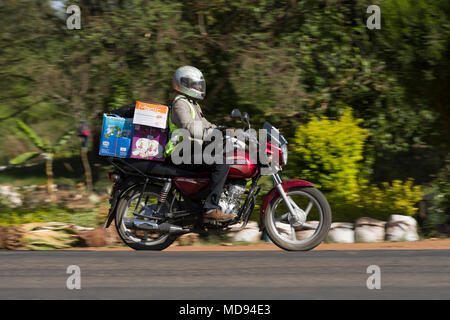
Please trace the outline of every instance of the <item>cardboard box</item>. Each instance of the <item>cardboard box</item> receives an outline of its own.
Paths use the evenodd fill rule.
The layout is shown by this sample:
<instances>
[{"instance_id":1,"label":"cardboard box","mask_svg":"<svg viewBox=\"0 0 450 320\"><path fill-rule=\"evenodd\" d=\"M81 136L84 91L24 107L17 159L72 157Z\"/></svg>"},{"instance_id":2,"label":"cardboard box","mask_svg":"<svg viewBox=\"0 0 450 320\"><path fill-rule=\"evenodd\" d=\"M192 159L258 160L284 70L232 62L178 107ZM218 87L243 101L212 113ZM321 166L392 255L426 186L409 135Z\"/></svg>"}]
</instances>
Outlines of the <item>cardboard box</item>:
<instances>
[{"instance_id":1,"label":"cardboard box","mask_svg":"<svg viewBox=\"0 0 450 320\"><path fill-rule=\"evenodd\" d=\"M102 133L99 153L100 155L117 157L126 158L130 157L133 132L133 118L122 118L118 116L104 114L103 117Z\"/></svg>"},{"instance_id":2,"label":"cardboard box","mask_svg":"<svg viewBox=\"0 0 450 320\"><path fill-rule=\"evenodd\" d=\"M131 158L160 161L164 161L164 151L167 141L167 134L166 130L161 129L147 126L139 125L134 125L134 130L132 142Z\"/></svg>"},{"instance_id":3,"label":"cardboard box","mask_svg":"<svg viewBox=\"0 0 450 320\"><path fill-rule=\"evenodd\" d=\"M147 126L159 128L164 129L167 127L167 118L169 109L166 105L155 104L137 101L136 103L134 116L133 121L134 124Z\"/></svg>"}]
</instances>

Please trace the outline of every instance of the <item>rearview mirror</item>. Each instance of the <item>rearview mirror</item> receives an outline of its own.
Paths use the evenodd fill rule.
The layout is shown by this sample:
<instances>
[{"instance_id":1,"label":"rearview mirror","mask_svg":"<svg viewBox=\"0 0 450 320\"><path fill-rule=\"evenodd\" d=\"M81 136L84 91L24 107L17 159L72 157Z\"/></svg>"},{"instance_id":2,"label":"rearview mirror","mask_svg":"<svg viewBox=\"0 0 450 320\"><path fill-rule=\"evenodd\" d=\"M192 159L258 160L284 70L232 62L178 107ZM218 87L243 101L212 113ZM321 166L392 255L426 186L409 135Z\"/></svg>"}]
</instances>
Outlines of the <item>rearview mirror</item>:
<instances>
[{"instance_id":1,"label":"rearview mirror","mask_svg":"<svg viewBox=\"0 0 450 320\"><path fill-rule=\"evenodd\" d=\"M231 116L232 119L235 119L242 120L242 116L240 110L238 109L233 109L230 116Z\"/></svg>"},{"instance_id":2,"label":"rearview mirror","mask_svg":"<svg viewBox=\"0 0 450 320\"><path fill-rule=\"evenodd\" d=\"M247 112L244 112L242 120L246 123L248 124L250 123L249 116Z\"/></svg>"}]
</instances>

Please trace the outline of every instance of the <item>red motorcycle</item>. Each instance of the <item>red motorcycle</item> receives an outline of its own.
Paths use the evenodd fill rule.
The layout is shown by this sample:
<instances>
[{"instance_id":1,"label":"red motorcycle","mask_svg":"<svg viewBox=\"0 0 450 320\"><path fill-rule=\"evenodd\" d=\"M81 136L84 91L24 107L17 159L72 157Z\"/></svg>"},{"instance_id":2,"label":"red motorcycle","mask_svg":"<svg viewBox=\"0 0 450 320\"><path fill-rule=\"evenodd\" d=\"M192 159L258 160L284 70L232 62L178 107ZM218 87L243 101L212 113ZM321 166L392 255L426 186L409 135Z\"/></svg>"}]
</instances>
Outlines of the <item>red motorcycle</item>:
<instances>
[{"instance_id":1,"label":"red motorcycle","mask_svg":"<svg viewBox=\"0 0 450 320\"><path fill-rule=\"evenodd\" d=\"M109 213L104 228L109 227L113 220L121 239L130 247L137 250L162 250L168 247L182 234L191 233L207 234L211 230L221 230L225 232L234 226L233 230L245 228L256 205L256 197L260 189L258 183L262 175L271 175L275 186L268 192L260 206L260 229L267 234L271 241L282 249L300 251L311 250L322 242L327 236L331 223L331 210L327 200L310 182L302 180L282 181L278 172L287 162L287 140L267 121L263 126L267 133L267 142L265 142L266 161L253 161L248 152L248 146L243 156L235 153L231 157L238 161L232 164L219 203L224 213L235 214L234 219L224 222L203 220L201 207L196 208L194 204L199 203L206 198L210 181L208 172L189 171L167 163L152 161L138 161L131 159L109 158L110 162L116 169L108 175L114 184L111 192ZM241 114L238 109L234 109L231 114L232 119L240 119L251 128L248 113ZM260 145L255 135L246 136ZM234 140L237 148L241 141Z\"/></svg>"}]
</instances>

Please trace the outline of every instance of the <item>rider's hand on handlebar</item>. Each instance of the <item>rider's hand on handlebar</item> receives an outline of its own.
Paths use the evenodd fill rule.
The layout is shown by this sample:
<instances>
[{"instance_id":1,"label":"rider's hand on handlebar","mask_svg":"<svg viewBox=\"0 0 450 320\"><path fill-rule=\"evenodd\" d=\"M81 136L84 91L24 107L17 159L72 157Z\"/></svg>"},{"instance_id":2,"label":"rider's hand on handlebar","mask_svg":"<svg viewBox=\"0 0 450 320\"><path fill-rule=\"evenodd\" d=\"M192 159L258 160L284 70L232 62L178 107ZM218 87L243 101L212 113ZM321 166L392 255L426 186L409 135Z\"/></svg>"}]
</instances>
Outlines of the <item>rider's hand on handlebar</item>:
<instances>
[{"instance_id":1,"label":"rider's hand on handlebar","mask_svg":"<svg viewBox=\"0 0 450 320\"><path fill-rule=\"evenodd\" d=\"M228 129L230 129L226 126L220 125L222 126L217 126L216 129L223 132L227 130Z\"/></svg>"}]
</instances>

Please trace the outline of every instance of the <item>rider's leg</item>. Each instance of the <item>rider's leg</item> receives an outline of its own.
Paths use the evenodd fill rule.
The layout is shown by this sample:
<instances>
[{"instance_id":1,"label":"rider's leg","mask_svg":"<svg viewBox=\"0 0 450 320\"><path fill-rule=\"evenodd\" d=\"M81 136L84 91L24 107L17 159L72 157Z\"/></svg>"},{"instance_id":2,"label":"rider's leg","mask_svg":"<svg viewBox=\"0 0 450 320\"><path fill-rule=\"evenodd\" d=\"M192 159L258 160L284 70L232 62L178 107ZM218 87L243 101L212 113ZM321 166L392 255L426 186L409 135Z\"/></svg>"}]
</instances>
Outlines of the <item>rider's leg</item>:
<instances>
[{"instance_id":1,"label":"rider's leg","mask_svg":"<svg viewBox=\"0 0 450 320\"><path fill-rule=\"evenodd\" d=\"M208 219L212 219L220 221L227 221L232 219L235 215L226 214L222 212L218 204L227 178L230 167L230 165L225 163L225 158L222 164L213 163L209 165L204 163L200 164L184 164L178 165L179 167L194 171L211 171L211 181L208 194L204 203L203 207L205 211L204 217ZM190 159L194 159L194 155L192 155Z\"/></svg>"},{"instance_id":2,"label":"rider's leg","mask_svg":"<svg viewBox=\"0 0 450 320\"><path fill-rule=\"evenodd\" d=\"M209 166L211 170L211 178L210 191L205 201L204 205L205 213L204 217L208 219L212 219L220 221L227 221L233 219L235 215L227 214L223 213L219 206L219 202L228 174L230 168L230 164L214 164Z\"/></svg>"},{"instance_id":3,"label":"rider's leg","mask_svg":"<svg viewBox=\"0 0 450 320\"><path fill-rule=\"evenodd\" d=\"M230 164L213 164L209 166L211 171L211 178L210 191L205 201L204 205L204 209L208 211L214 209L220 209L218 204L223 190L224 185L226 181L230 167Z\"/></svg>"}]
</instances>

